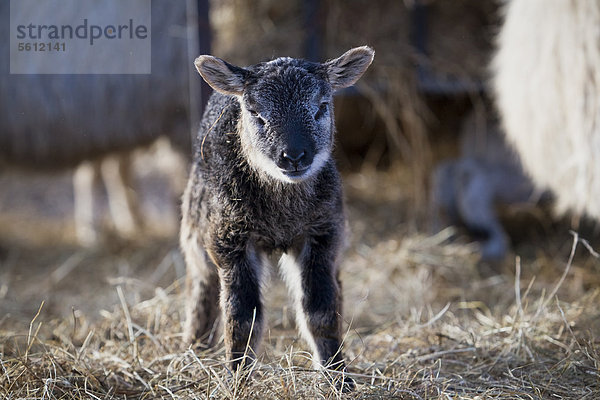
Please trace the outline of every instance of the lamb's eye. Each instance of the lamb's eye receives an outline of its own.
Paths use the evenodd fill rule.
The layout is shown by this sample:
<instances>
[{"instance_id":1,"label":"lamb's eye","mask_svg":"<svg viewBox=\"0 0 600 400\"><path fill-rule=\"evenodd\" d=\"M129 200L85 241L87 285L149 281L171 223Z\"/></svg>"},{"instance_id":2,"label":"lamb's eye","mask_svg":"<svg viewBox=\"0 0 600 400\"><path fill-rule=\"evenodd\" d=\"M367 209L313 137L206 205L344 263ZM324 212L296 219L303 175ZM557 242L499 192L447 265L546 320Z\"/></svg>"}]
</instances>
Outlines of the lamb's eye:
<instances>
[{"instance_id":1,"label":"lamb's eye","mask_svg":"<svg viewBox=\"0 0 600 400\"><path fill-rule=\"evenodd\" d=\"M317 112L314 116L315 120L317 120L324 116L327 111L328 111L328 107L329 103L328 102L324 102L322 103L321 103L319 108Z\"/></svg>"},{"instance_id":2,"label":"lamb's eye","mask_svg":"<svg viewBox=\"0 0 600 400\"><path fill-rule=\"evenodd\" d=\"M256 120L260 126L264 126L266 122L259 114L259 113L254 110L250 109L249 112Z\"/></svg>"}]
</instances>

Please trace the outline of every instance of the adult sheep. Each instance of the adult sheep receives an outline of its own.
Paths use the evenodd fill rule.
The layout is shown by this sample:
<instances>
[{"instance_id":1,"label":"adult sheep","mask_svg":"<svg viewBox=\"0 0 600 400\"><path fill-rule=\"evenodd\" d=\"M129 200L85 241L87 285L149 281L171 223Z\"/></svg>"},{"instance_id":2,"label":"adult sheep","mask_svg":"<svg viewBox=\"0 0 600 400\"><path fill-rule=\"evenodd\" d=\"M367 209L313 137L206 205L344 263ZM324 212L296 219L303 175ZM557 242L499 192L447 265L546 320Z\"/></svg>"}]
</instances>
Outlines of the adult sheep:
<instances>
[{"instance_id":1,"label":"adult sheep","mask_svg":"<svg viewBox=\"0 0 600 400\"><path fill-rule=\"evenodd\" d=\"M600 164L596 159L600 145L600 3L592 1L536 0L513 0L507 6L505 20L498 38L498 48L493 63L493 87L507 137L520 154L524 166L538 185L552 189L556 193L558 211L572 210L577 213L586 213L595 218L600 218Z\"/></svg>"},{"instance_id":2,"label":"adult sheep","mask_svg":"<svg viewBox=\"0 0 600 400\"><path fill-rule=\"evenodd\" d=\"M118 230L131 230L133 211L127 209L135 206L135 202L125 195L126 182L119 182L127 178L127 164L122 157L105 162L107 156L126 153L151 143L161 136L167 136L175 146L187 155L190 153L189 100L189 66L186 5L184 1L153 0L151 31L151 75L79 75L9 74L9 62L0 64L0 165L36 171L43 171L75 167L91 160L101 160L96 165L103 164L103 178L112 176L117 182L105 182L111 198L116 193L126 204L125 212L113 212L113 216L122 215L115 223ZM89 164L85 164L75 175L76 207L85 218L90 218L91 206L85 202L81 212L81 198L91 198L77 195L86 192L93 175ZM5 61L9 60L9 22L5 21L0 26L2 41L0 53ZM76 10L66 9L62 10L50 9L51 3L44 3L27 12L42 15L52 15L58 12L71 13L75 21ZM89 223L76 218L78 234L85 243L91 239L85 225ZM99 6L97 12L114 13L114 2ZM1 1L0 15L9 18L9 1Z\"/></svg>"}]
</instances>

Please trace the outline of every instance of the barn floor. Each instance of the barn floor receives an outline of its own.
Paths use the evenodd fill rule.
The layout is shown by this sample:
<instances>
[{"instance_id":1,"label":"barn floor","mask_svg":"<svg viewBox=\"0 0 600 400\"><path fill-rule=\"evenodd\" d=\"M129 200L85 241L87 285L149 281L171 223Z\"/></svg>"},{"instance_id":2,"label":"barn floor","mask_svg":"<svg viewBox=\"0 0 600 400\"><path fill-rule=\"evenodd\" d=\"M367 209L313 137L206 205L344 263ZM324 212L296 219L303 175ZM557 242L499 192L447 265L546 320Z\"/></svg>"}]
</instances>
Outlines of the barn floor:
<instances>
[{"instance_id":1,"label":"barn floor","mask_svg":"<svg viewBox=\"0 0 600 400\"><path fill-rule=\"evenodd\" d=\"M351 394L342 394L330 383L327 374L311 370L305 344L297 337L286 293L274 267L267 293L268 327L250 378L232 374L223 366L223 349L181 348L182 280L185 269L177 245L177 210L169 190L170 176L153 171L137 176L150 226L145 234L125 242L107 237L102 246L88 250L74 244L70 175L33 176L11 173L2 174L0 200L0 398L78 399L265 398L532 399L600 399L600 311L599 307L600 263L581 241L576 242L566 222L547 223L547 214L534 210L511 211L506 218L516 239L515 252L504 262L489 266L478 263L475 245L458 229L447 229L436 235L423 234L413 216L414 200L407 189L411 179L404 173L366 171L345 175L349 224L352 232L342 265L345 301L345 355L357 387ZM579 233L597 249L598 239L584 223Z\"/></svg>"}]
</instances>

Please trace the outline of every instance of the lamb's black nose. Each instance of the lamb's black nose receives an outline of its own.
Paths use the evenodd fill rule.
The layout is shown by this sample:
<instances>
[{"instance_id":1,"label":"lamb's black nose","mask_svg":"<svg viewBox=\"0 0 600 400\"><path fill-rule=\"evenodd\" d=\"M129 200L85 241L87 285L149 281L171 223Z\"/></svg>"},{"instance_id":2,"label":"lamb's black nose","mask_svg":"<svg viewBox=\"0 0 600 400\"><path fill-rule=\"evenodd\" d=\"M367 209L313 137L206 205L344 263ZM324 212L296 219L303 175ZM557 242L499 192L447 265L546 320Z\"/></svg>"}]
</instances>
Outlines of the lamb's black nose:
<instances>
[{"instance_id":1,"label":"lamb's black nose","mask_svg":"<svg viewBox=\"0 0 600 400\"><path fill-rule=\"evenodd\" d=\"M298 171L302 171L309 167L312 162L312 153L308 150L302 150L288 149L281 152L277 164L279 168L285 171L291 172Z\"/></svg>"},{"instance_id":2,"label":"lamb's black nose","mask_svg":"<svg viewBox=\"0 0 600 400\"><path fill-rule=\"evenodd\" d=\"M282 153L282 158L295 166L303 159L306 153L304 150L298 151L289 150L291 151L286 151Z\"/></svg>"}]
</instances>

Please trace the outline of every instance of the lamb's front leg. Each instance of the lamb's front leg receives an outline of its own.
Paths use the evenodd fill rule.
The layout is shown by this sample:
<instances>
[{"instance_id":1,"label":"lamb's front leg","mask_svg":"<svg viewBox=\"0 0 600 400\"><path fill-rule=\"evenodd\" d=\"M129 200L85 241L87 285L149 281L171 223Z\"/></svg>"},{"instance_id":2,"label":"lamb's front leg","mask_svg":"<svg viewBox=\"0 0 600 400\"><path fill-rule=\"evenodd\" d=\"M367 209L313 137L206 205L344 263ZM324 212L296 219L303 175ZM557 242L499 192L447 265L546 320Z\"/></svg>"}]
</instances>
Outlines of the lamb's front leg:
<instances>
[{"instance_id":1,"label":"lamb's front leg","mask_svg":"<svg viewBox=\"0 0 600 400\"><path fill-rule=\"evenodd\" d=\"M243 358L244 354L253 359L258 349L263 329L263 310L260 291L263 262L260 255L253 245L248 243L243 250L235 250L219 251L215 256L218 267L221 289L220 301L224 318L224 339L227 359L231 362L231 367L233 371L247 363Z\"/></svg>"},{"instance_id":2,"label":"lamb's front leg","mask_svg":"<svg viewBox=\"0 0 600 400\"><path fill-rule=\"evenodd\" d=\"M336 263L341 245L341 236L339 230L334 228L329 232L319 236L313 236L306 239L303 244L283 255L280 261L280 265L284 278L294 300L297 324L301 334L308 343L312 349L315 366L343 371L345 367L341 349L342 301L341 289L337 277L337 268ZM347 377L343 385L346 389L351 388L354 383Z\"/></svg>"}]
</instances>

